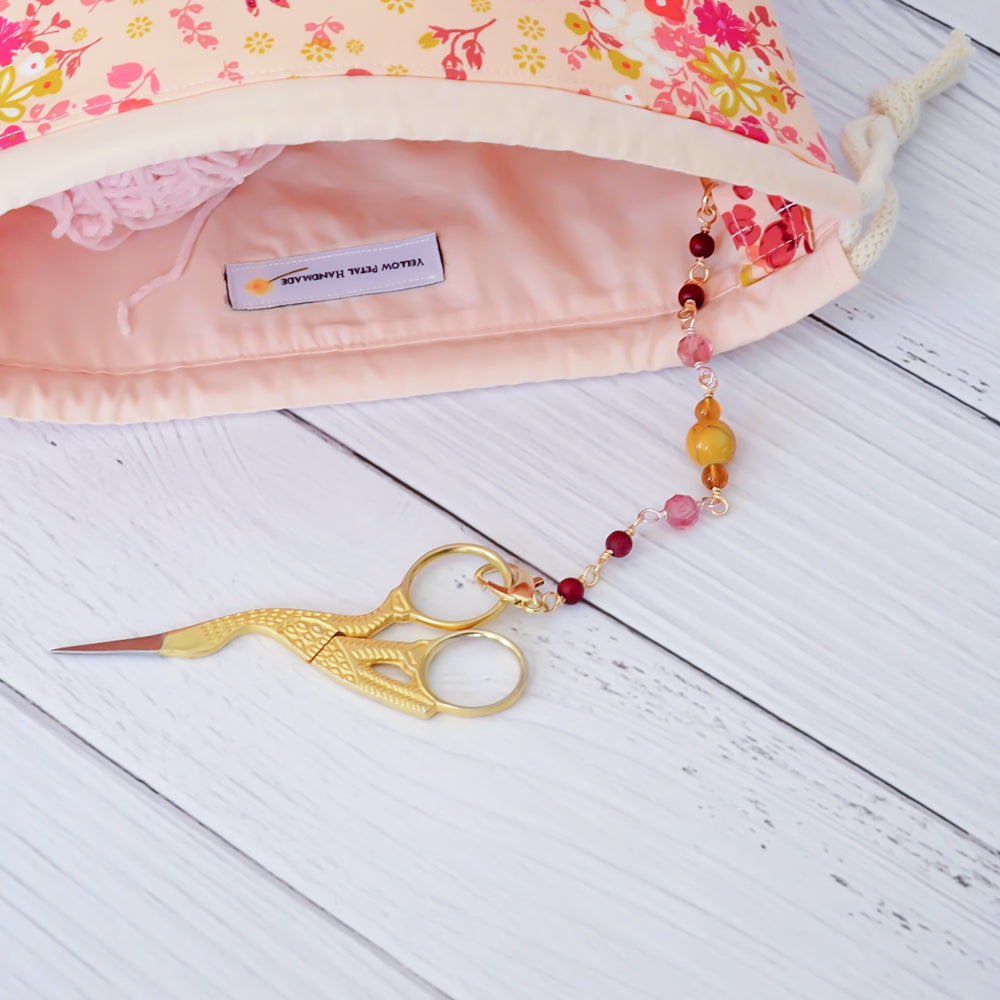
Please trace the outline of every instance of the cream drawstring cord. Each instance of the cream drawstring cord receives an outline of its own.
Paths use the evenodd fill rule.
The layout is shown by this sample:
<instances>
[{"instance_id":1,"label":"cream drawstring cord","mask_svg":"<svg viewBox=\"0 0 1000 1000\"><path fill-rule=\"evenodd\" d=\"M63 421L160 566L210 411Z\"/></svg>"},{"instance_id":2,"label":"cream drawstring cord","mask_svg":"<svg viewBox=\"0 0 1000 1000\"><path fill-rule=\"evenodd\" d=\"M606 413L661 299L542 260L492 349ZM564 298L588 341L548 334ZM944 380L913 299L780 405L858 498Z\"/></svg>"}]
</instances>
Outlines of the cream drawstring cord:
<instances>
[{"instance_id":1,"label":"cream drawstring cord","mask_svg":"<svg viewBox=\"0 0 1000 1000\"><path fill-rule=\"evenodd\" d=\"M960 79L973 52L969 39L961 32L955 31L940 54L913 76L899 78L875 90L869 98L870 114L848 124L841 135L841 149L858 177L858 186L862 199L862 215L857 220L841 225L841 239L855 272L861 275L880 257L892 235L898 218L899 202L891 177L896 151L911 137L917 126L923 102L951 87ZM874 212L865 229L864 216Z\"/></svg>"}]
</instances>

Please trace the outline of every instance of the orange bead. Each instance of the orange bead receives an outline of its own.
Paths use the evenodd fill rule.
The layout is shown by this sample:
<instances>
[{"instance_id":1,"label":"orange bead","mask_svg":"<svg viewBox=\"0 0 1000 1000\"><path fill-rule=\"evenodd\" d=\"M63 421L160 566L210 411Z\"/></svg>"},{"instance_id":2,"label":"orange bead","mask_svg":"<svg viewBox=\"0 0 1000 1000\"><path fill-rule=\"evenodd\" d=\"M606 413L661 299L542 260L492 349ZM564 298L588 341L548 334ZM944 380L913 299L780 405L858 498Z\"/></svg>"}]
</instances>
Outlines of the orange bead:
<instances>
[{"instance_id":1,"label":"orange bead","mask_svg":"<svg viewBox=\"0 0 1000 1000\"><path fill-rule=\"evenodd\" d=\"M721 415L721 408L718 402L712 397L706 395L696 406L694 411L696 416L700 421L713 420L717 420Z\"/></svg>"},{"instance_id":2,"label":"orange bead","mask_svg":"<svg viewBox=\"0 0 1000 1000\"><path fill-rule=\"evenodd\" d=\"M728 473L724 465L720 464L711 464L704 468L702 474L702 483L709 489L722 489L726 487L729 479Z\"/></svg>"},{"instance_id":3,"label":"orange bead","mask_svg":"<svg viewBox=\"0 0 1000 1000\"><path fill-rule=\"evenodd\" d=\"M729 462L735 453L736 447L735 434L727 424L718 420L700 421L691 428L687 436L686 445L688 453L695 463L702 466L715 465L723 465Z\"/></svg>"}]
</instances>

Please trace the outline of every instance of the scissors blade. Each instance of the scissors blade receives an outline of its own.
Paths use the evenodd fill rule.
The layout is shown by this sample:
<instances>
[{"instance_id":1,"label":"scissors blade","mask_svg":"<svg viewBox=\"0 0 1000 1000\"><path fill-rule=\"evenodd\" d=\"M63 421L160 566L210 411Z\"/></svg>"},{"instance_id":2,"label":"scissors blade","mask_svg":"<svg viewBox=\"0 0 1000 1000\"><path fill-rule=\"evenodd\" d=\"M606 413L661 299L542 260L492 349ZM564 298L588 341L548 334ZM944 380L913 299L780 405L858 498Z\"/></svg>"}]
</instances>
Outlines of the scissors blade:
<instances>
[{"instance_id":1,"label":"scissors blade","mask_svg":"<svg viewBox=\"0 0 1000 1000\"><path fill-rule=\"evenodd\" d=\"M52 653L103 653L126 652L143 652L162 653L168 632L154 635L103 642L75 645L53 649Z\"/></svg>"}]
</instances>

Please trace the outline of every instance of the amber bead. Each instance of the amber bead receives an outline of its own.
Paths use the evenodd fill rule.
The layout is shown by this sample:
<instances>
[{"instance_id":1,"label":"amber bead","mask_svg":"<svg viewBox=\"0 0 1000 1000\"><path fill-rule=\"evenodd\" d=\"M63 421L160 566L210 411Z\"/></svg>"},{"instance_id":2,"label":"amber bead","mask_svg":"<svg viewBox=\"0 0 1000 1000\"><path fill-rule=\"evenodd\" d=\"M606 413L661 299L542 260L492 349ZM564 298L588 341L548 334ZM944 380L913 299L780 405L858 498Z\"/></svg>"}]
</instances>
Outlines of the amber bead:
<instances>
[{"instance_id":1,"label":"amber bead","mask_svg":"<svg viewBox=\"0 0 1000 1000\"><path fill-rule=\"evenodd\" d=\"M696 406L694 411L696 416L700 421L717 420L721 415L721 407L717 401L712 397L706 396Z\"/></svg>"},{"instance_id":2,"label":"amber bead","mask_svg":"<svg viewBox=\"0 0 1000 1000\"><path fill-rule=\"evenodd\" d=\"M705 299L705 291L701 286L692 282L682 286L678 294L679 303L683 306L690 300L698 310L704 305Z\"/></svg>"},{"instance_id":3,"label":"amber bead","mask_svg":"<svg viewBox=\"0 0 1000 1000\"><path fill-rule=\"evenodd\" d=\"M700 232L691 237L689 244L689 249L693 256L700 258L709 258L714 254L715 248L715 242L711 234Z\"/></svg>"},{"instance_id":4,"label":"amber bead","mask_svg":"<svg viewBox=\"0 0 1000 1000\"><path fill-rule=\"evenodd\" d=\"M700 421L691 428L687 436L686 445L688 453L695 463L702 466L713 465L723 465L729 462L735 453L736 447L735 435L730 427L719 419L718 420Z\"/></svg>"},{"instance_id":5,"label":"amber bead","mask_svg":"<svg viewBox=\"0 0 1000 1000\"><path fill-rule=\"evenodd\" d=\"M705 467L702 472L702 483L709 489L724 489L728 483L729 477L728 472L724 465L720 464L712 464Z\"/></svg>"}]
</instances>

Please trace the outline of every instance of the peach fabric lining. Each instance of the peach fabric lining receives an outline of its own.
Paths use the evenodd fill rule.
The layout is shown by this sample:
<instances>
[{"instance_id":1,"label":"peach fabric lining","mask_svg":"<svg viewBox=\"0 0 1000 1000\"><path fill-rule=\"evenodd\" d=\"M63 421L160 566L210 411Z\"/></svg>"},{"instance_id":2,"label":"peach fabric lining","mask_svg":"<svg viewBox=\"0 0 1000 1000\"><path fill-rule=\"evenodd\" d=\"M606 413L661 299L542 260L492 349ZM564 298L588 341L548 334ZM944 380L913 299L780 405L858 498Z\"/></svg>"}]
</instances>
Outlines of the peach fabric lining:
<instances>
[{"instance_id":1,"label":"peach fabric lining","mask_svg":"<svg viewBox=\"0 0 1000 1000\"><path fill-rule=\"evenodd\" d=\"M19 417L77 422L129 421L346 401L524 381L660 368L676 362L676 288L691 262L686 247L701 192L697 177L644 165L516 146L395 140L388 142L314 143L289 149L234 191L209 219L183 277L136 307L134 336L121 338L114 316L118 301L173 259L186 222L135 235L120 248L99 255L50 237L51 219L31 206L0 216L0 241L20 248L20 277L0 291L0 412ZM226 301L221 267L228 262L267 259L406 237L429 231L438 232L447 273L444 284L410 291L250 313L233 312ZM740 257L729 240L721 240L700 328L723 350L759 338L840 294L857 281L838 242L836 219L814 215L817 251L746 289L739 284Z\"/></svg>"}]
</instances>

